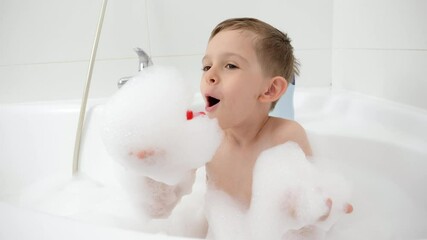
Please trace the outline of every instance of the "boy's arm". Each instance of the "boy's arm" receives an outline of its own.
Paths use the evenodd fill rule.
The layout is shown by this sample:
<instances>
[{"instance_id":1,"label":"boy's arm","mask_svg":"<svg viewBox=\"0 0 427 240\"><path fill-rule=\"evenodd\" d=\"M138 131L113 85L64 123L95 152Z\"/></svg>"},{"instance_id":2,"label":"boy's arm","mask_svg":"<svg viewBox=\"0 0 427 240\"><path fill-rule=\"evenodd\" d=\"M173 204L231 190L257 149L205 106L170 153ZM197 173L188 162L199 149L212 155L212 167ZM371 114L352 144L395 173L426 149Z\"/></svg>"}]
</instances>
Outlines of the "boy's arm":
<instances>
[{"instance_id":1,"label":"boy's arm","mask_svg":"<svg viewBox=\"0 0 427 240\"><path fill-rule=\"evenodd\" d=\"M282 141L278 144L290 141L292 141L297 143L303 151L307 157L312 157L312 150L306 133L304 128L297 122L292 120L283 120L280 128L281 132L281 136L285 136L279 140ZM328 197L325 201L326 206L328 207L328 211L323 215L319 219L320 222L324 221L328 218L333 204L333 200ZM353 212L353 207L351 203L346 203L343 208L344 213L349 214Z\"/></svg>"},{"instance_id":2,"label":"boy's arm","mask_svg":"<svg viewBox=\"0 0 427 240\"><path fill-rule=\"evenodd\" d=\"M149 217L154 218L164 218L168 217L184 195L191 193L191 190L195 180L195 171L193 171L184 179L176 185L169 185L152 179L148 177L143 177L143 185L140 191L144 191L143 195L145 195L140 203L145 212Z\"/></svg>"},{"instance_id":3,"label":"boy's arm","mask_svg":"<svg viewBox=\"0 0 427 240\"><path fill-rule=\"evenodd\" d=\"M192 187L195 181L195 176L196 170L191 170L175 185L170 185L146 176L140 175L132 177L133 176L124 176L125 183L123 182L127 187L133 199L137 204L137 206L143 210L150 218L167 218L184 195L191 193ZM155 155L160 154L160 155L165 154L161 151L157 151L150 149L137 152L136 155L141 161L149 161L149 158Z\"/></svg>"}]
</instances>

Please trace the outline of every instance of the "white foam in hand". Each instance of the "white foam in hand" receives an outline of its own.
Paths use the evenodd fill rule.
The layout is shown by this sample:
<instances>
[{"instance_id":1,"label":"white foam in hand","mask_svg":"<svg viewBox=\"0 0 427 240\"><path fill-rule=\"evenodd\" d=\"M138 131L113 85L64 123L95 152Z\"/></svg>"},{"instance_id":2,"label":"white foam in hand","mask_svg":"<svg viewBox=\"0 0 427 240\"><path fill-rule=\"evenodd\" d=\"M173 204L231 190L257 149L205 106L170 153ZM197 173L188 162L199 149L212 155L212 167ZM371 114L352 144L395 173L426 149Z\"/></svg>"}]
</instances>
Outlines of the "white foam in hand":
<instances>
[{"instance_id":1,"label":"white foam in hand","mask_svg":"<svg viewBox=\"0 0 427 240\"><path fill-rule=\"evenodd\" d=\"M345 180L335 172L326 169L325 165L314 164L308 160L298 144L292 142L288 142L266 150L260 154L255 165L253 173L252 198L249 209L222 191L210 188L206 196L206 217L209 223L208 239L221 240L225 239L248 240L262 240L266 239L277 240L322 240L331 228L345 213L345 208L350 198L350 192Z\"/></svg>"},{"instance_id":2,"label":"white foam in hand","mask_svg":"<svg viewBox=\"0 0 427 240\"><path fill-rule=\"evenodd\" d=\"M248 215L253 233L254 239L263 239L263 236L268 236L268 239L323 239L324 235L339 218L344 215L344 206L349 200L349 190L343 178L335 174L324 172L306 159L304 153L296 143L289 142L264 151L259 157L254 170L253 185L253 195Z\"/></svg>"},{"instance_id":3,"label":"white foam in hand","mask_svg":"<svg viewBox=\"0 0 427 240\"><path fill-rule=\"evenodd\" d=\"M109 153L127 169L136 173L170 185L177 184L193 170L203 165L211 159L220 142L221 136L217 121L204 116L195 118L190 121L186 121L186 112L191 106L193 94L176 70L155 65L144 70L125 85L104 105L104 128L103 138Z\"/></svg>"}]
</instances>

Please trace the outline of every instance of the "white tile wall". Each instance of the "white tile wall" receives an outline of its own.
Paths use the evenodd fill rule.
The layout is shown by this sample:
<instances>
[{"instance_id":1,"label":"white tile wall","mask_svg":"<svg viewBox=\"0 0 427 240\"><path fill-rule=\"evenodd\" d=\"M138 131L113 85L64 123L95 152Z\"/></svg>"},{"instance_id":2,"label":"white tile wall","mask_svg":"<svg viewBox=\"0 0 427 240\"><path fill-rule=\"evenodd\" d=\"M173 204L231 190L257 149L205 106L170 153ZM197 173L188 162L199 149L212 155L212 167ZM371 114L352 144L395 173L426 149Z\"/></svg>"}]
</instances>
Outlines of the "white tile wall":
<instances>
[{"instance_id":1,"label":"white tile wall","mask_svg":"<svg viewBox=\"0 0 427 240\"><path fill-rule=\"evenodd\" d=\"M0 103L6 103L34 101L43 101L63 99L71 99L81 97L83 93L84 80L87 69L88 62L71 62L67 63L30 64L21 65L0 66Z\"/></svg>"},{"instance_id":2,"label":"white tile wall","mask_svg":"<svg viewBox=\"0 0 427 240\"><path fill-rule=\"evenodd\" d=\"M210 3L198 0L186 0L182 1L166 0L147 0L147 7L149 19L150 42L153 56L166 61L165 63L177 66L191 79L192 83L198 81L192 86L196 86L200 78L200 60L203 55L211 30L222 20L232 17L254 17L259 18L288 33L293 41L297 56L301 62L301 75L298 81L301 86L329 86L331 79L331 65L332 19L332 0L317 1L313 0L295 1L284 0L254 1L247 1L243 0L233 1L221 0Z\"/></svg>"},{"instance_id":3,"label":"white tile wall","mask_svg":"<svg viewBox=\"0 0 427 240\"><path fill-rule=\"evenodd\" d=\"M221 0L211 2L196 0L185 0L181 1L169 0L148 0L148 10L151 45L153 56L161 56L199 54L203 53L205 49L209 35L214 26L224 19L232 17L255 17L263 20L288 33L293 40L295 48L327 48L331 46L332 20L332 0L324 0L320 1L312 0L297 1L285 0L253 1L239 0L235 1Z\"/></svg>"},{"instance_id":4,"label":"white tile wall","mask_svg":"<svg viewBox=\"0 0 427 240\"><path fill-rule=\"evenodd\" d=\"M427 109L427 96L424 91L427 87L427 35L427 0L421 0L406 1L402 0L378 0L374 1L362 0L353 0L349 1L334 1L332 73L333 86L352 90Z\"/></svg>"},{"instance_id":5,"label":"white tile wall","mask_svg":"<svg viewBox=\"0 0 427 240\"><path fill-rule=\"evenodd\" d=\"M191 87L197 91L200 77L200 60L203 55L210 32L215 25L226 18L247 16L259 18L288 33L296 50L296 56L301 60L301 74L297 84L302 87L328 87L332 83L333 87L341 87L426 108L427 99L422 96L421 89L425 88L427 40L427 0L350 0L344 1L322 0L300 0L234 1L220 0L216 1L194 0L109 0L92 81L90 97L107 97L115 92L117 80L121 77L136 74L138 59L132 49L140 46L152 55L154 63L176 66L181 71ZM0 8L0 103L78 98L82 95L91 50L102 1L68 0L25 0L19 1L1 0ZM409 76L404 85L399 81L401 75ZM364 79L369 85L362 83L360 79Z\"/></svg>"},{"instance_id":6,"label":"white tile wall","mask_svg":"<svg viewBox=\"0 0 427 240\"><path fill-rule=\"evenodd\" d=\"M427 68L425 67L427 62L427 51L413 51L409 50L405 51L397 50L340 50L334 51L334 74L333 79L340 79L339 84L343 88L407 104L427 109L427 98L425 92L427 88Z\"/></svg>"},{"instance_id":7,"label":"white tile wall","mask_svg":"<svg viewBox=\"0 0 427 240\"><path fill-rule=\"evenodd\" d=\"M12 102L41 101L60 99L77 99L81 98L88 71L88 65L102 4L102 0L94 1L87 1L83 0L69 1L42 0L38 1L18 1L6 0L1 2L0 13L1 18L0 25L0 103ZM97 60L95 64L90 97L105 97L111 95L117 88L117 80L121 77L135 74L138 67L138 59L132 48L136 47L149 48L147 21L145 14L145 1L135 0L109 0L98 48Z\"/></svg>"},{"instance_id":8,"label":"white tile wall","mask_svg":"<svg viewBox=\"0 0 427 240\"><path fill-rule=\"evenodd\" d=\"M87 1L83 0L69 1L43 0L38 1L26 0L19 1L7 0L2 0L0 11L1 20L0 23L0 65L22 64L45 63L77 61L87 60L89 57L98 16L101 1Z\"/></svg>"},{"instance_id":9,"label":"white tile wall","mask_svg":"<svg viewBox=\"0 0 427 240\"><path fill-rule=\"evenodd\" d=\"M146 9L146 4L145 0L109 0L105 16L98 49L97 58L105 60L112 59L133 58L137 57L132 48L139 47L150 53L149 35L147 22ZM90 33L91 40L88 41L93 41L94 33ZM95 11L99 15L100 8Z\"/></svg>"},{"instance_id":10,"label":"white tile wall","mask_svg":"<svg viewBox=\"0 0 427 240\"><path fill-rule=\"evenodd\" d=\"M133 51L135 47L139 47L151 54L146 9L146 0L109 0L108 3L98 48L97 59L95 63L90 93L90 97L99 98L111 96L117 89L117 83L120 78L127 76L132 76L136 74L139 66L137 54ZM97 9L98 16L100 9ZM94 33L92 33L92 38L94 37Z\"/></svg>"},{"instance_id":11,"label":"white tile wall","mask_svg":"<svg viewBox=\"0 0 427 240\"><path fill-rule=\"evenodd\" d=\"M334 47L339 48L362 48L385 49L427 49L427 1L425 0L359 0L350 0L346 1L334 1Z\"/></svg>"},{"instance_id":12,"label":"white tile wall","mask_svg":"<svg viewBox=\"0 0 427 240\"><path fill-rule=\"evenodd\" d=\"M332 76L331 75L331 49L304 49L298 50L294 53L301 63L300 70L300 75L297 79L296 86L307 87L329 87L331 83Z\"/></svg>"}]
</instances>

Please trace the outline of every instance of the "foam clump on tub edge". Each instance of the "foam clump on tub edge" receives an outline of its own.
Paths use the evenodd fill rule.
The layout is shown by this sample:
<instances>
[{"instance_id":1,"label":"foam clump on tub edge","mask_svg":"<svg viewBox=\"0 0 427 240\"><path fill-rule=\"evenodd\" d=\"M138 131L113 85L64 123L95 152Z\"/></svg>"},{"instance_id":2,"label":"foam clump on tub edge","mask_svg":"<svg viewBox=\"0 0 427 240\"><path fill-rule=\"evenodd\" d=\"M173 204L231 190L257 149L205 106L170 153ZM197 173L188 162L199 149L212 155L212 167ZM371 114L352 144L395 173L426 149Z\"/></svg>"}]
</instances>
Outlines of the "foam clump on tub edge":
<instances>
[{"instance_id":1,"label":"foam clump on tub edge","mask_svg":"<svg viewBox=\"0 0 427 240\"><path fill-rule=\"evenodd\" d=\"M350 198L351 192L347 183L342 176L322 166L315 164L306 158L304 153L295 142L288 142L263 151L257 160L254 169L251 204L248 210L222 191L212 190L206 194L206 215L209 225L208 239L247 239L251 240L266 239L308 239L315 240L325 239L328 232L334 224L338 222L345 215L344 210L345 204L351 202ZM326 202L329 197L333 202L329 216L324 220L319 220L329 211Z\"/></svg>"},{"instance_id":2,"label":"foam clump on tub edge","mask_svg":"<svg viewBox=\"0 0 427 240\"><path fill-rule=\"evenodd\" d=\"M153 66L145 69L129 81L105 104L104 109L103 139L109 153L127 170L139 175L145 176L170 185L175 185L187 176L189 171L202 166L211 159L221 140L221 134L217 121L206 116L196 117L190 121L186 120L186 111L191 108L194 93L190 91L184 80L175 69L159 66Z\"/></svg>"}]
</instances>

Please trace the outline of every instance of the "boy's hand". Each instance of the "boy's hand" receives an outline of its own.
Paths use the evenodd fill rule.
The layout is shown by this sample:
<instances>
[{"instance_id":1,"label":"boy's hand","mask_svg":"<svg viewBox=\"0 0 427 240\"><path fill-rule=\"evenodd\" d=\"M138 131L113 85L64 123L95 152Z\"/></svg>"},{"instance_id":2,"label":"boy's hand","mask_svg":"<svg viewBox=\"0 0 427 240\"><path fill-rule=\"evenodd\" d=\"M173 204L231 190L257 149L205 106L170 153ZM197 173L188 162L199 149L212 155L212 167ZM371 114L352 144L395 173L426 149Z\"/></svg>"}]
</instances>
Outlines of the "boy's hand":
<instances>
[{"instance_id":1,"label":"boy's hand","mask_svg":"<svg viewBox=\"0 0 427 240\"><path fill-rule=\"evenodd\" d=\"M295 221L302 221L309 225L314 224L325 222L330 218L331 214L342 213L349 214L353 212L353 208L352 204L348 203L344 203L341 208L336 205L333 208L334 201L329 197L324 200L319 199L317 200L324 201L324 205L318 205L326 210L318 212L319 207L309 210L306 208L308 207L316 202L316 197L312 195L311 197L304 194L299 191L294 189L293 191L289 191L288 193L284 195L285 198L282 206L285 214ZM307 215L304 213L308 213L305 211L312 211L312 213ZM314 213L317 212L319 217L315 215L309 216ZM307 201L315 201L310 204ZM320 189L318 193L321 194ZM321 201L317 203L322 204ZM322 206L326 206L325 208Z\"/></svg>"},{"instance_id":2,"label":"boy's hand","mask_svg":"<svg viewBox=\"0 0 427 240\"><path fill-rule=\"evenodd\" d=\"M137 158L145 163L149 163L154 164L154 162L150 161L149 162L149 158L155 156L155 155L159 156L163 156L165 155L165 151L161 150L157 150L150 148L147 149L134 152L130 151L128 155L137 157Z\"/></svg>"},{"instance_id":3,"label":"boy's hand","mask_svg":"<svg viewBox=\"0 0 427 240\"><path fill-rule=\"evenodd\" d=\"M147 150L143 150L136 153L137 158L138 158L142 160L143 160L156 154L155 150L149 149Z\"/></svg>"},{"instance_id":4,"label":"boy's hand","mask_svg":"<svg viewBox=\"0 0 427 240\"><path fill-rule=\"evenodd\" d=\"M317 226L317 224L327 221L330 216L332 209L333 202L331 198L326 198L325 202L327 209L326 213L318 218L317 223L310 224L303 227L297 230L289 230L283 235L283 239L298 239L302 240L315 239L323 239L324 233L322 229ZM353 206L349 203L345 203L342 210L346 214L350 214L353 210ZM296 214L298 210L295 208L293 209L288 209L289 214L297 221L297 214Z\"/></svg>"},{"instance_id":5,"label":"boy's hand","mask_svg":"<svg viewBox=\"0 0 427 240\"><path fill-rule=\"evenodd\" d=\"M320 217L319 217L318 221L323 222L321 221L326 221L330 214L332 209L332 206L333 202L331 198L327 198L325 202L326 206L328 207L328 211L323 215ZM347 203L343 206L343 210L345 214L349 214L353 212L353 206L351 204Z\"/></svg>"}]
</instances>

